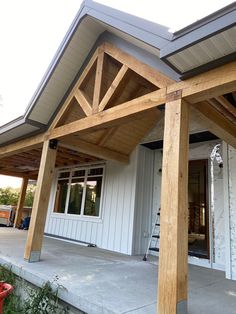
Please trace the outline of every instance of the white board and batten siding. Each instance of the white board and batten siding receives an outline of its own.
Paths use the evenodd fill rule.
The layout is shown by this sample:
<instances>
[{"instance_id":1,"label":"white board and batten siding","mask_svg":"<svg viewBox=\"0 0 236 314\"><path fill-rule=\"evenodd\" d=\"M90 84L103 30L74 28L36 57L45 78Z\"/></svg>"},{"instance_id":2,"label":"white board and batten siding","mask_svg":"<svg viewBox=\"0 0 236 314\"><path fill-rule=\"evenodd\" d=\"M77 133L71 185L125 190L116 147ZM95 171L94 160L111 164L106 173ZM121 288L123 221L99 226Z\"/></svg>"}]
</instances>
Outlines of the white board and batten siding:
<instances>
[{"instance_id":1,"label":"white board and batten siding","mask_svg":"<svg viewBox=\"0 0 236 314\"><path fill-rule=\"evenodd\" d=\"M130 164L126 166L113 162L107 162L105 168L103 194L101 205L101 218L70 217L70 215L59 215L53 212L56 183L56 180L52 190L45 231L46 233L74 240L83 241L96 244L98 247L126 254L143 254L146 250L152 226L155 221L157 211L160 205L162 154L161 150L150 150L140 145L132 154ZM225 231L223 190L223 174L217 163L214 163L214 220L212 225L214 237L211 244L213 249L213 255L208 267L224 269L225 265ZM230 202L231 237L232 265L232 271L236 274L236 250L234 244L236 241L236 206L236 172L236 153L229 152L230 182L229 194L231 195ZM209 157L211 152L217 141L194 144L190 145L189 159L209 159L209 169L208 184L210 189L212 181L210 174L210 162ZM196 259L190 258L190 262L195 262ZM212 199L209 194L209 201ZM212 210L212 203L210 207Z\"/></svg>"},{"instance_id":2,"label":"white board and batten siding","mask_svg":"<svg viewBox=\"0 0 236 314\"><path fill-rule=\"evenodd\" d=\"M46 224L45 229L45 233L73 240L82 241L95 244L101 248L126 254L132 254L133 219L134 215L135 190L136 182L137 153L136 149L131 156L130 165L124 165L108 161L105 166L105 172L103 180L103 193L100 210L101 218L89 217L73 217L69 215L53 213L56 185L56 177L53 185L50 200Z\"/></svg>"},{"instance_id":3,"label":"white board and batten siding","mask_svg":"<svg viewBox=\"0 0 236 314\"><path fill-rule=\"evenodd\" d=\"M161 178L162 174L161 170L162 166L162 150L149 150L140 146L137 167L136 199L135 206L134 235L133 254L144 254L148 244L148 237L155 222L160 204ZM209 171L208 175L209 197L210 212L212 210L212 233L215 236L211 239L212 251L212 256L210 261L208 260L197 259L193 257L189 257L189 262L192 263L204 266L211 267L224 270L225 266L225 226L224 222L223 171L215 161L214 164L214 176L212 180L210 173L210 155L214 146L220 141L211 141L211 142L192 144L190 145L189 156L189 160L208 159L209 162L208 167ZM211 187L212 183L214 187L214 204L211 204Z\"/></svg>"},{"instance_id":4,"label":"white board and batten siding","mask_svg":"<svg viewBox=\"0 0 236 314\"><path fill-rule=\"evenodd\" d=\"M153 194L153 183L154 155L154 151L144 147L140 145L138 153L137 170L136 191L135 206L134 225L133 248L133 255L142 254L146 251L150 234L150 227L152 222Z\"/></svg>"},{"instance_id":5,"label":"white board and batten siding","mask_svg":"<svg viewBox=\"0 0 236 314\"><path fill-rule=\"evenodd\" d=\"M219 143L221 144L221 156L222 154L222 142L218 140L214 141L202 143L191 144L189 152L189 160L193 160L208 159L208 188L209 192L208 197L209 211L210 221L209 219L210 231L210 241L211 251L210 266L214 268L224 270L225 268L225 234L224 211L224 202L223 169L219 167L218 163L215 160L213 163L213 177L211 177L211 164L210 155L215 145ZM190 257L190 262L194 262L197 258ZM203 259L202 264L204 266L208 266L207 264L205 265ZM199 264L201 265L201 261Z\"/></svg>"},{"instance_id":6,"label":"white board and batten siding","mask_svg":"<svg viewBox=\"0 0 236 314\"><path fill-rule=\"evenodd\" d=\"M230 258L228 265L230 269L228 271L228 278L236 280L236 149L235 149L230 146L227 147L228 153L227 155L228 159L228 202L229 210L227 214L228 214L229 222L228 226L229 228L229 233L228 244L227 249L229 250L228 254L229 260Z\"/></svg>"}]
</instances>

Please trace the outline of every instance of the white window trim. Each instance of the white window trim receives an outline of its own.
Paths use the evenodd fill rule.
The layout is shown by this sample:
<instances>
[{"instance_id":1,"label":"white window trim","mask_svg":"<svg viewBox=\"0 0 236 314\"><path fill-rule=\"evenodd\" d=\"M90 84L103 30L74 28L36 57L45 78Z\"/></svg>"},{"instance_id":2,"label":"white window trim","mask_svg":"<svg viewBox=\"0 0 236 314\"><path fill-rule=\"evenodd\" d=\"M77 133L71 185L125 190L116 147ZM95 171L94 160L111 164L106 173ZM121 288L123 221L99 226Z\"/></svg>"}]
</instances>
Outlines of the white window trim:
<instances>
[{"instance_id":1,"label":"white window trim","mask_svg":"<svg viewBox=\"0 0 236 314\"><path fill-rule=\"evenodd\" d=\"M95 164L84 166L79 166L71 168L68 168L58 169L57 172L54 189L53 192L53 200L51 210L51 216L54 217L72 219L84 221L98 222L102 222L102 216L103 200L104 192L105 170L105 165L104 163L102 164ZM99 216L94 216L84 215L84 209L86 194L86 190L88 174L88 170L92 169L96 169L97 168L103 168L103 174L97 176L102 177L102 179L101 196L99 208ZM70 193L71 189L72 173L78 170L85 170L84 183L83 193L81 205L81 211L79 215L73 214L68 213L68 209ZM60 173L64 173L65 172L70 172L69 177L64 179L68 179L69 183L69 187L68 187L65 205L65 211L64 213L60 213L54 212L55 201L57 189L57 186L58 180L60 181L59 177Z\"/></svg>"}]
</instances>

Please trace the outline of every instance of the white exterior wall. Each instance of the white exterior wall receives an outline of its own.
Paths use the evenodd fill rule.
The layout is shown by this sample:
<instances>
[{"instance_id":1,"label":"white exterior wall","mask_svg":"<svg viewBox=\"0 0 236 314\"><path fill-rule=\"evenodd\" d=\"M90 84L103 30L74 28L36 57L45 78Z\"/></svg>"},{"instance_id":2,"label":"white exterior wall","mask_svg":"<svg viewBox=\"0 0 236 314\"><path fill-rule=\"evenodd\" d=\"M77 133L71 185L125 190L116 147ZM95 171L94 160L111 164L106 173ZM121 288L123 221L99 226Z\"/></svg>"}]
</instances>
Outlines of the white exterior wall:
<instances>
[{"instance_id":1,"label":"white exterior wall","mask_svg":"<svg viewBox=\"0 0 236 314\"><path fill-rule=\"evenodd\" d=\"M68 215L52 213L54 202L56 181L52 189L51 197L45 229L45 233L54 235L70 239L92 243L102 248L127 254L132 254L132 247L133 225L136 179L137 157L137 150L135 150L131 157L130 164L126 166L115 162L107 162L105 168L103 194L101 206L101 219L91 217L87 218L76 217Z\"/></svg>"},{"instance_id":2,"label":"white exterior wall","mask_svg":"<svg viewBox=\"0 0 236 314\"><path fill-rule=\"evenodd\" d=\"M233 148L229 146L228 151L228 176L229 188L228 193L229 199L228 203L229 207L229 237L228 242L229 242L227 247L229 251L228 255L230 260L228 264L229 266L228 278L232 278L232 279L236 280L236 150Z\"/></svg>"},{"instance_id":3,"label":"white exterior wall","mask_svg":"<svg viewBox=\"0 0 236 314\"><path fill-rule=\"evenodd\" d=\"M45 231L47 233L71 239L93 243L102 248L127 254L143 254L147 246L148 237L150 236L152 224L155 222L157 210L160 206L161 174L162 160L162 151L158 150L152 151L144 147L140 146L132 155L130 164L126 166L112 162L107 162L105 169L104 182L104 191L101 206L101 219L92 218L75 218L68 215L64 215L52 213L54 194L52 191ZM214 248L211 261L203 261L196 264L222 269L225 267L225 254L225 244L225 233L227 233L227 227L225 230L224 196L223 183L223 172L215 161L214 166L214 206L212 206L211 199L211 195L210 154L217 141L193 144L190 146L189 160L204 159L209 159L209 175L208 179L209 193L209 203L210 209L214 214L212 248ZM230 148L228 152L229 176L229 186L230 238L230 246L232 277L236 278L236 166L236 150ZM197 259L190 257L190 262L196 263Z\"/></svg>"},{"instance_id":4,"label":"white exterior wall","mask_svg":"<svg viewBox=\"0 0 236 314\"><path fill-rule=\"evenodd\" d=\"M134 226L133 249L133 254L143 254L147 248L148 242L150 235L150 227L152 219L152 214L153 181L154 155L154 151L151 150L140 145L138 153L137 174L136 190L135 207Z\"/></svg>"},{"instance_id":5,"label":"white exterior wall","mask_svg":"<svg viewBox=\"0 0 236 314\"><path fill-rule=\"evenodd\" d=\"M211 266L215 268L224 269L225 265L225 235L224 212L223 180L223 170L219 168L218 164L214 161L214 176L213 180L214 194L214 206L212 206L211 199L211 189L212 183L210 171L210 155L213 148L218 142L213 140L212 142L192 144L190 145L189 156L189 160L208 159L209 161L208 188L209 186L209 207L210 211L214 212L214 220L213 229L214 237L211 242L212 242L212 249L214 248L211 261L202 261L202 262L195 258L189 256L189 262L206 266ZM157 211L160 206L161 175L160 170L162 166L162 154L161 150L155 150L154 182L154 188L153 199L152 226L155 222L156 216Z\"/></svg>"}]
</instances>

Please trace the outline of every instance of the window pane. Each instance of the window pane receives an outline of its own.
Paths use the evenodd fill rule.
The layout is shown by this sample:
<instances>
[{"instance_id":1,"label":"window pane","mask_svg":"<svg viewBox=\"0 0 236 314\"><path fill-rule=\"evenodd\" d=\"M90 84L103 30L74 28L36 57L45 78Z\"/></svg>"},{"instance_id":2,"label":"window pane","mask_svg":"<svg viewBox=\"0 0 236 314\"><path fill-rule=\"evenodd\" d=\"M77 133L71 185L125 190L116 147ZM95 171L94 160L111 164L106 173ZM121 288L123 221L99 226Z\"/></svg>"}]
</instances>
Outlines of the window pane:
<instances>
[{"instance_id":1,"label":"window pane","mask_svg":"<svg viewBox=\"0 0 236 314\"><path fill-rule=\"evenodd\" d=\"M93 216L99 216L99 211L101 195L102 179L102 177L89 177L87 181L86 192L85 206L84 211L84 215Z\"/></svg>"},{"instance_id":2,"label":"window pane","mask_svg":"<svg viewBox=\"0 0 236 314\"><path fill-rule=\"evenodd\" d=\"M72 179L70 194L68 209L68 213L71 214L73 214L80 215L81 211L81 204L82 200L84 183L84 179L83 178L80 178L76 179Z\"/></svg>"},{"instance_id":3,"label":"window pane","mask_svg":"<svg viewBox=\"0 0 236 314\"><path fill-rule=\"evenodd\" d=\"M84 177L85 175L85 170L75 170L77 171L73 171L72 176L73 177Z\"/></svg>"},{"instance_id":4,"label":"window pane","mask_svg":"<svg viewBox=\"0 0 236 314\"><path fill-rule=\"evenodd\" d=\"M103 173L103 168L92 168L88 170L88 176L96 176L104 174Z\"/></svg>"},{"instance_id":5,"label":"window pane","mask_svg":"<svg viewBox=\"0 0 236 314\"><path fill-rule=\"evenodd\" d=\"M70 182L66 179L64 180L59 180L57 184L57 190L56 195L54 208L54 212L59 213L64 213L65 211L65 206L67 194L68 186L68 182Z\"/></svg>"},{"instance_id":6,"label":"window pane","mask_svg":"<svg viewBox=\"0 0 236 314\"><path fill-rule=\"evenodd\" d=\"M59 179L64 178L69 178L70 172L63 172L59 174Z\"/></svg>"}]
</instances>

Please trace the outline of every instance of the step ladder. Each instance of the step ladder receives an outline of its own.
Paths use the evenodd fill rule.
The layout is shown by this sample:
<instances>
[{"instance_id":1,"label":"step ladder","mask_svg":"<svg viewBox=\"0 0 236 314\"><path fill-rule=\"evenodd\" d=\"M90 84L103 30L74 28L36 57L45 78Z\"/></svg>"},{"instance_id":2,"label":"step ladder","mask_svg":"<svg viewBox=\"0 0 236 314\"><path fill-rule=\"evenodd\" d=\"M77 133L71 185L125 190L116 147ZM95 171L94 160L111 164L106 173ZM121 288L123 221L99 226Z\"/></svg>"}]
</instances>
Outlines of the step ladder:
<instances>
[{"instance_id":1,"label":"step ladder","mask_svg":"<svg viewBox=\"0 0 236 314\"><path fill-rule=\"evenodd\" d=\"M159 248L160 230L160 207L159 210L158 210L155 223L153 227L151 235L149 240L147 249L145 254L143 258L143 261L147 261L147 257L148 257L150 251L159 252Z\"/></svg>"}]
</instances>

